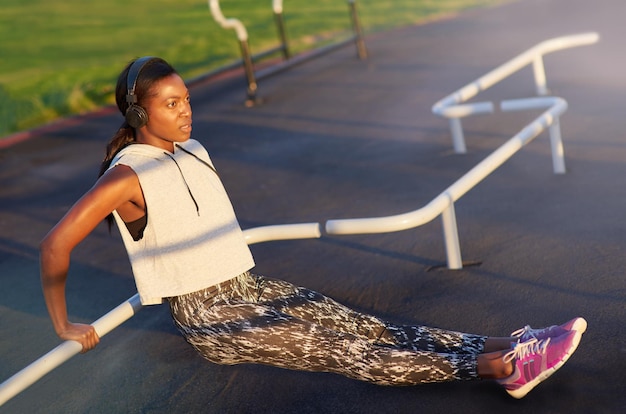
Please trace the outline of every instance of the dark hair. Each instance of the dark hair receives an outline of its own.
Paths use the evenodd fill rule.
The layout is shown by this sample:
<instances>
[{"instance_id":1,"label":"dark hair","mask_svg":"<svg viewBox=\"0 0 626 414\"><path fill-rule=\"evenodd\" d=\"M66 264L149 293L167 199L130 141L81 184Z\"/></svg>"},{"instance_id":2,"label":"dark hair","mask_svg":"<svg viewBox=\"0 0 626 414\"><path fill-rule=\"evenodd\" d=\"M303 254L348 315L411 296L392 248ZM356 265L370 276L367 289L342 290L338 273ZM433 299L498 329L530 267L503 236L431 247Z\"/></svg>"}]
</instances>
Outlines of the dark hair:
<instances>
[{"instance_id":1,"label":"dark hair","mask_svg":"<svg viewBox=\"0 0 626 414\"><path fill-rule=\"evenodd\" d=\"M136 81L135 94L137 98L137 105L142 106L147 97L156 94L153 88L155 83L166 77L177 73L175 69L163 59L155 57L147 61L141 69ZM136 131L125 120L106 146L106 153L101 165L98 177L102 176L110 166L111 162L117 153L125 147L135 142L136 138ZM118 77L115 96L117 106L124 117L129 105L126 100L126 96L128 92L127 79L129 70L136 59L129 62ZM111 227L113 220L112 215L106 218Z\"/></svg>"}]
</instances>

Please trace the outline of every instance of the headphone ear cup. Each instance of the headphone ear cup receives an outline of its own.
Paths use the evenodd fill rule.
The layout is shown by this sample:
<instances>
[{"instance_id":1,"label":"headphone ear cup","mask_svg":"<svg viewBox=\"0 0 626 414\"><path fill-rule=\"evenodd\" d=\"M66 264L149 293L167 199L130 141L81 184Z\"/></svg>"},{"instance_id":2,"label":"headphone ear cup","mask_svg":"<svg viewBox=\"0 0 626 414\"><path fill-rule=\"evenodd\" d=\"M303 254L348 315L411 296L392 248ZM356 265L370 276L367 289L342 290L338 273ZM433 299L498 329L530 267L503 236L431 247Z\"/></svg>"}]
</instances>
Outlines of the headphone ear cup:
<instances>
[{"instance_id":1,"label":"headphone ear cup","mask_svg":"<svg viewBox=\"0 0 626 414\"><path fill-rule=\"evenodd\" d=\"M148 115L144 108L140 106L136 105L130 105L126 112L125 116L126 122L132 127L136 129L140 128L146 125L148 121Z\"/></svg>"}]
</instances>

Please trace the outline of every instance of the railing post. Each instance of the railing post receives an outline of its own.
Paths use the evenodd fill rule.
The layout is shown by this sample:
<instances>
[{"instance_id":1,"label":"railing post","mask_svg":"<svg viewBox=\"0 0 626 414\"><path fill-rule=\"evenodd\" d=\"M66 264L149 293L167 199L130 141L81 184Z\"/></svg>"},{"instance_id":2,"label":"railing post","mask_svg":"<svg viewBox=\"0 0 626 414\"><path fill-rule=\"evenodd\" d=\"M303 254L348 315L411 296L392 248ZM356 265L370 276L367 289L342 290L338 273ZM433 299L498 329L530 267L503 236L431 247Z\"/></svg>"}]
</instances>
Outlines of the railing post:
<instances>
[{"instance_id":1,"label":"railing post","mask_svg":"<svg viewBox=\"0 0 626 414\"><path fill-rule=\"evenodd\" d=\"M462 126L461 119L456 117L454 118L449 118L449 122L452 139L453 143L454 151L458 154L462 154L466 153L466 148Z\"/></svg>"},{"instance_id":2,"label":"railing post","mask_svg":"<svg viewBox=\"0 0 626 414\"><path fill-rule=\"evenodd\" d=\"M564 174L566 171L563 146L560 128L560 116L567 108L567 103L564 99L555 97L545 97L541 98L531 98L502 101L500 106L502 111L511 111L526 110L536 108L550 107L549 111L544 114L545 118L542 122L548 130L550 139L552 159L553 161L553 170L555 174Z\"/></svg>"},{"instance_id":3,"label":"railing post","mask_svg":"<svg viewBox=\"0 0 626 414\"><path fill-rule=\"evenodd\" d=\"M553 121L549 128L550 139L552 156L553 162L553 169L555 174L566 174L566 169L564 155L564 151L561 134L560 127L560 117L556 116Z\"/></svg>"},{"instance_id":4,"label":"railing post","mask_svg":"<svg viewBox=\"0 0 626 414\"><path fill-rule=\"evenodd\" d=\"M274 17L277 28L278 33L281 43L281 49L283 56L285 60L291 58L290 54L287 41L285 28L284 23L283 15L282 0L273 0L273 9Z\"/></svg>"},{"instance_id":5,"label":"railing post","mask_svg":"<svg viewBox=\"0 0 626 414\"><path fill-rule=\"evenodd\" d=\"M598 33L585 33L583 34L550 39L540 43L523 53L503 64L436 103L432 108L434 114L451 119L456 117L447 113L447 109L467 101L483 91L530 64L532 64L536 91L537 96L545 96L549 94L547 83L543 55L560 50L594 43L598 41L599 37ZM465 153L460 122L455 120L450 123L456 153Z\"/></svg>"},{"instance_id":6,"label":"railing post","mask_svg":"<svg viewBox=\"0 0 626 414\"><path fill-rule=\"evenodd\" d=\"M257 83L254 71L253 63L252 58L247 40L240 41L240 46L244 67L247 83L247 97L245 103L246 107L251 107L258 103L257 95Z\"/></svg>"},{"instance_id":7,"label":"railing post","mask_svg":"<svg viewBox=\"0 0 626 414\"><path fill-rule=\"evenodd\" d=\"M449 196L449 206L443 210L441 217L442 221L448 268L453 270L462 269L462 261L460 249L460 246L453 199Z\"/></svg>"},{"instance_id":8,"label":"railing post","mask_svg":"<svg viewBox=\"0 0 626 414\"><path fill-rule=\"evenodd\" d=\"M239 40L243 63L248 86L247 89L247 98L245 102L246 106L253 106L257 101L256 95L257 87L252 61L252 56L251 56L248 44L248 33L244 26L238 19L230 18L228 19L224 17L219 4L219 0L208 0L208 4L215 21L219 23L224 29L234 29Z\"/></svg>"},{"instance_id":9,"label":"railing post","mask_svg":"<svg viewBox=\"0 0 626 414\"><path fill-rule=\"evenodd\" d=\"M365 44L358 16L356 2L355 0L348 0L350 10L351 18L353 29L355 36L355 41L359 58L362 60L366 59L368 57L368 53Z\"/></svg>"},{"instance_id":10,"label":"railing post","mask_svg":"<svg viewBox=\"0 0 626 414\"><path fill-rule=\"evenodd\" d=\"M232 18L225 18L220 7L219 0L208 0L209 7L215 21L226 29L235 29L240 45L243 65L247 82L247 97L245 103L247 107L253 106L263 101L257 98L257 82L253 64L254 58L261 58L280 50L285 60L290 59L291 55L289 50L283 17L283 0L272 0L272 5L274 17L281 43L280 47L275 48L253 56L250 51L248 40L248 34L246 28L238 19ZM348 0L350 8L355 41L357 48L359 58L363 59L367 58L367 53L356 9L355 0Z\"/></svg>"},{"instance_id":11,"label":"railing post","mask_svg":"<svg viewBox=\"0 0 626 414\"><path fill-rule=\"evenodd\" d=\"M543 62L543 58L542 54L537 54L533 60L533 70L536 88L536 93L540 96L544 96L548 94L546 74L545 73L545 68Z\"/></svg>"}]
</instances>

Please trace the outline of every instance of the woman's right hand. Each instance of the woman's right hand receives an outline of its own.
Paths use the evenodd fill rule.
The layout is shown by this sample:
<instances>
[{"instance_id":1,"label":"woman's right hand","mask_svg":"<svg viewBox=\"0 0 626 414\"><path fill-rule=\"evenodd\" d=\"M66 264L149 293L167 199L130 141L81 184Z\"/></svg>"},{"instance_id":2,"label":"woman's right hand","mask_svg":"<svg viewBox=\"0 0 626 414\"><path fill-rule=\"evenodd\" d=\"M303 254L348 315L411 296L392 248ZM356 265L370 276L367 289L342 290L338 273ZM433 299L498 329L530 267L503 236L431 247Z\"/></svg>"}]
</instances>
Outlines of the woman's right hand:
<instances>
[{"instance_id":1,"label":"woman's right hand","mask_svg":"<svg viewBox=\"0 0 626 414\"><path fill-rule=\"evenodd\" d=\"M93 326L91 325L75 323L68 323L66 330L58 335L62 340L71 340L79 342L82 346L81 353L85 353L90 350L96 347L100 339Z\"/></svg>"},{"instance_id":2,"label":"woman's right hand","mask_svg":"<svg viewBox=\"0 0 626 414\"><path fill-rule=\"evenodd\" d=\"M43 292L47 308L56 333L61 339L77 341L82 345L82 354L92 349L99 343L99 337L92 325L78 324L68 322L65 288L72 250L101 222L113 211L126 204L134 204L142 207L143 197L138 177L130 167L118 166L107 171L85 195L79 199L45 237L40 244L40 270Z\"/></svg>"}]
</instances>

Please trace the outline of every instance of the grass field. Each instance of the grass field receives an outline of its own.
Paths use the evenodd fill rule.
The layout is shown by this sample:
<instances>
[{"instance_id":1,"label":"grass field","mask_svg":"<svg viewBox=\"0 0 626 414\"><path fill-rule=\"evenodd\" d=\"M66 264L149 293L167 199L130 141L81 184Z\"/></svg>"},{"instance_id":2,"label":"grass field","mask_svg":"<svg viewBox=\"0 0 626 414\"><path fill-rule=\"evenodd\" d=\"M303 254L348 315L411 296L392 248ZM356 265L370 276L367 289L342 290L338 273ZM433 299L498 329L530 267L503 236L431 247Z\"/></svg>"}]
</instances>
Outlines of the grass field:
<instances>
[{"instance_id":1,"label":"grass field","mask_svg":"<svg viewBox=\"0 0 626 414\"><path fill-rule=\"evenodd\" d=\"M113 90L116 76L127 61L141 55L158 55L171 62L187 80L240 58L239 46L233 31L224 30L212 19L206 0L97 0L88 2L81 0L3 0L0 17L0 137L41 125L62 116L86 112L113 102ZM347 1L343 0L285 0L284 5L284 20L292 52L300 52L318 46L320 41L344 38L351 32ZM365 34L388 28L418 23L473 7L483 7L502 2L502 0L358 0L357 4L360 18ZM240 19L248 30L252 52L257 53L278 44L270 0L225 0L220 2L224 16Z\"/></svg>"}]
</instances>

